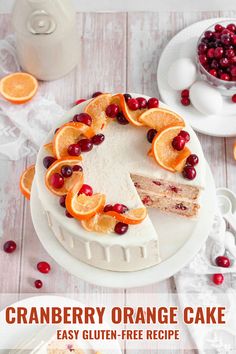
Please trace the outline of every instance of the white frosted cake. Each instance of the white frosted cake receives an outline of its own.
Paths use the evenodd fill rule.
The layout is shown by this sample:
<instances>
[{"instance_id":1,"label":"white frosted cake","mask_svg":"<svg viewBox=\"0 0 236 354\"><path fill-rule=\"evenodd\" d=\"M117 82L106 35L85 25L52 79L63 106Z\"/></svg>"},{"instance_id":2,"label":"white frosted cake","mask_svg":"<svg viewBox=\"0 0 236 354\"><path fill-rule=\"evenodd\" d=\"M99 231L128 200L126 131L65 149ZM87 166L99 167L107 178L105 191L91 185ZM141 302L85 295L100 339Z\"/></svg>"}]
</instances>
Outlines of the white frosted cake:
<instances>
[{"instance_id":1,"label":"white frosted cake","mask_svg":"<svg viewBox=\"0 0 236 354\"><path fill-rule=\"evenodd\" d=\"M49 225L58 240L69 253L83 262L99 268L116 271L134 271L157 265L161 260L161 252L158 245L158 231L154 227L148 215L148 207L156 208L164 212L173 213L183 217L197 217L197 213L200 206L200 195L205 183L205 159L199 142L192 129L182 123L178 129L178 123L169 122L158 132L151 145L146 136L153 123L147 127L148 123L141 122L141 114L149 109L138 110L132 117L133 112L123 105L125 101L120 104L116 96L107 95L105 105L98 105L99 109L93 114L91 103L98 101L102 95L89 102L85 102L79 105L63 118L59 125L73 120L74 116L83 112L89 112L93 121L91 128L95 130L95 134L101 133L105 135L105 140L88 152L81 153L83 160L73 164L82 166L83 172L79 171L77 179L83 179L83 183L92 187L102 206L90 219L83 219L80 212L74 210L73 218L69 218L70 214L59 204L60 188L56 190L57 195L52 191L53 186L48 185L54 179L44 167L44 159L49 155L48 150L52 141L54 145L51 155L59 154L57 149L60 145L57 141L53 132L48 136L46 149L43 145L38 155L36 167L36 178L39 197L48 219ZM182 150L173 149L173 162L170 158L171 150L174 146L171 140L166 149L162 150L163 140L181 130L181 125L183 130L189 133L190 139ZM125 124L124 120L119 124L118 119L107 117L105 107L109 104L118 105L124 117L130 120L130 124ZM72 208L81 208L81 203L88 203L89 196L83 198L81 192L77 201L72 187L73 192L68 193L65 204ZM162 105L153 111L161 121L163 112L172 117L170 111L165 110L166 106ZM118 203L127 207L120 215L112 211L110 207ZM198 159L196 166L190 165L186 161L191 153L197 155ZM128 224L124 233L115 232L118 223L126 224L126 219ZM129 211L138 210L143 216L132 217ZM94 122L99 115L101 119L101 126L96 122L96 130ZM62 188L68 187L70 178L65 178L66 182ZM107 232L99 232L104 224ZM64 145L67 140L66 133L62 139ZM109 206L104 208L103 197ZM60 135L64 128L60 128L56 135ZM83 206L83 212L88 213L88 208ZM62 159L68 165L66 158L63 154ZM191 168L190 179L186 175ZM58 162L59 155L56 160L52 166ZM74 185L77 180L74 175ZM85 132L86 136L92 132ZM148 152L152 146L152 153ZM107 229L107 222L111 225ZM164 162L167 168L163 168ZM49 165L48 170L53 169ZM78 123L68 123L72 125Z\"/></svg>"}]
</instances>

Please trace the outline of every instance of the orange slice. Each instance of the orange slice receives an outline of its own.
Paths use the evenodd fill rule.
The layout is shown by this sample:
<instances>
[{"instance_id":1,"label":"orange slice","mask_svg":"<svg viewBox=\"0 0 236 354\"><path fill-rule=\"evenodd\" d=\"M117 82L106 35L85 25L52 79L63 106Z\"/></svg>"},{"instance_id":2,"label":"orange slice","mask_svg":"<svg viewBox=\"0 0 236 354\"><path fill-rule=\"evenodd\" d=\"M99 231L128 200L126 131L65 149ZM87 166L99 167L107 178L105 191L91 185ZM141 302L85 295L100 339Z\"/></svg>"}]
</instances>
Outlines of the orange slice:
<instances>
[{"instance_id":1,"label":"orange slice","mask_svg":"<svg viewBox=\"0 0 236 354\"><path fill-rule=\"evenodd\" d=\"M177 151L172 147L172 143L173 139L177 136L182 129L182 125L180 126L172 125L164 129L159 132L154 139L152 145L152 152L153 156L158 164L165 169L172 172L176 172L176 166L180 165L181 161L185 160L191 153L189 149L186 147L181 151Z\"/></svg>"},{"instance_id":2,"label":"orange slice","mask_svg":"<svg viewBox=\"0 0 236 354\"><path fill-rule=\"evenodd\" d=\"M117 222L115 218L111 216L103 214L97 214L90 219L81 221L81 224L87 231L92 232L107 233L105 234L114 232L114 230L116 223Z\"/></svg>"},{"instance_id":3,"label":"orange slice","mask_svg":"<svg viewBox=\"0 0 236 354\"><path fill-rule=\"evenodd\" d=\"M29 200L30 199L31 189L35 173L35 165L31 165L33 166L28 167L23 173L20 179L20 190L23 195Z\"/></svg>"},{"instance_id":4,"label":"orange slice","mask_svg":"<svg viewBox=\"0 0 236 354\"><path fill-rule=\"evenodd\" d=\"M81 186L80 181L74 185L68 192L66 199L66 207L69 213L75 218L79 220L86 220L90 219L96 214L102 211L105 205L106 199L105 195L100 193L89 196L82 194L78 195L79 190L81 189Z\"/></svg>"},{"instance_id":5,"label":"orange slice","mask_svg":"<svg viewBox=\"0 0 236 354\"><path fill-rule=\"evenodd\" d=\"M236 141L234 144L233 151L234 158L236 161Z\"/></svg>"},{"instance_id":6,"label":"orange slice","mask_svg":"<svg viewBox=\"0 0 236 354\"><path fill-rule=\"evenodd\" d=\"M105 128L110 118L107 117L105 112L107 107L111 104L112 96L111 94L102 94L92 99L85 108L84 112L88 114L92 117L93 121L91 128L97 133Z\"/></svg>"},{"instance_id":7,"label":"orange slice","mask_svg":"<svg viewBox=\"0 0 236 354\"><path fill-rule=\"evenodd\" d=\"M177 114L169 110L162 108L152 108L154 109L150 109L145 112L139 117L139 121L144 125L157 130L158 131L159 131L164 128L171 125L185 126L184 119Z\"/></svg>"},{"instance_id":8,"label":"orange slice","mask_svg":"<svg viewBox=\"0 0 236 354\"><path fill-rule=\"evenodd\" d=\"M109 211L103 214L108 215L113 217L117 220L126 224L130 224L132 225L139 224L146 218L147 214L147 209L145 208L137 208L139 209L134 209L130 210L126 213L122 214L112 211Z\"/></svg>"},{"instance_id":9,"label":"orange slice","mask_svg":"<svg viewBox=\"0 0 236 354\"><path fill-rule=\"evenodd\" d=\"M120 98L120 105L123 113L126 119L131 123L136 126L143 126L143 123L139 121L140 116L145 112L148 110L146 109L139 110L141 109L139 109L135 111L131 110L130 110L126 102L123 94L119 94Z\"/></svg>"},{"instance_id":10,"label":"orange slice","mask_svg":"<svg viewBox=\"0 0 236 354\"><path fill-rule=\"evenodd\" d=\"M94 131L88 126L82 123L78 122L70 122L72 123L67 123L62 126L56 133L54 136L53 143L53 147L54 155L59 159L69 155L67 150L70 145L73 144L77 143L81 136L85 136L86 138L90 138L95 135Z\"/></svg>"},{"instance_id":11,"label":"orange slice","mask_svg":"<svg viewBox=\"0 0 236 354\"><path fill-rule=\"evenodd\" d=\"M53 147L53 143L51 142L49 143L44 145L44 148L46 151L50 156L56 156L54 154Z\"/></svg>"},{"instance_id":12,"label":"orange slice","mask_svg":"<svg viewBox=\"0 0 236 354\"><path fill-rule=\"evenodd\" d=\"M82 187L84 179L83 177L83 173L79 171L74 171L71 177L67 178L64 178L64 184L62 188L58 189L54 188L52 184L51 183L51 178L53 174L57 173L61 174L61 170L62 166L74 166L80 164L82 158L78 157L73 157L67 156L66 158L55 161L49 168L46 173L45 178L45 183L48 189L54 194L58 196L62 196L67 194L68 190L72 188L75 183L80 183L81 187L80 188Z\"/></svg>"},{"instance_id":13,"label":"orange slice","mask_svg":"<svg viewBox=\"0 0 236 354\"><path fill-rule=\"evenodd\" d=\"M36 93L38 89L38 83L36 79L31 75L26 73L22 73L18 72L20 73L14 73L7 76L3 78L0 82L0 92L4 98L12 103L17 104L22 104L27 102L31 100Z\"/></svg>"}]
</instances>

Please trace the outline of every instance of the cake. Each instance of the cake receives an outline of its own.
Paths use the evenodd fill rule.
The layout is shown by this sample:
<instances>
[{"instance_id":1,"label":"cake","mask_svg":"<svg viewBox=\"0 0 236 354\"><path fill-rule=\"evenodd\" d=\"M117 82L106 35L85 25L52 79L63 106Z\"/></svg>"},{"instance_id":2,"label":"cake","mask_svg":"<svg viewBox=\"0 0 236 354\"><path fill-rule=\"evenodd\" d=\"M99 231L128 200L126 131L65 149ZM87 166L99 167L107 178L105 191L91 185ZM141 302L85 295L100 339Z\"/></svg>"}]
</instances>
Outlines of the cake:
<instances>
[{"instance_id":1,"label":"cake","mask_svg":"<svg viewBox=\"0 0 236 354\"><path fill-rule=\"evenodd\" d=\"M158 242L158 231L154 227L148 215L148 208L156 208L164 212L190 218L197 216L200 205L201 192L205 185L205 160L199 141L191 129L178 114L172 111L156 99L144 97L136 99L124 94L103 94L90 101L84 102L72 109L60 122L60 129L50 134L45 145L41 147L37 159L35 175L39 197L51 229L58 240L69 253L81 261L98 268L116 271L136 271L156 265L162 260Z\"/></svg>"}]
</instances>

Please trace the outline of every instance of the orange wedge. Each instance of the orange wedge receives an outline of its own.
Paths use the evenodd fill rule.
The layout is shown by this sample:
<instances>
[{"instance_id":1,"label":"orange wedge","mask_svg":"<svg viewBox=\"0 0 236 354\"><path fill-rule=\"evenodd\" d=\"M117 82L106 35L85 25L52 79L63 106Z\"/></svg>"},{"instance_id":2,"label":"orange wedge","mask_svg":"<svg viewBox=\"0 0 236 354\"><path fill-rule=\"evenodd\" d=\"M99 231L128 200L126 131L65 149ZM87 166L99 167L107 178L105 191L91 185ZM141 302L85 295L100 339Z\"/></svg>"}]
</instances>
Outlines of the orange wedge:
<instances>
[{"instance_id":1,"label":"orange wedge","mask_svg":"<svg viewBox=\"0 0 236 354\"><path fill-rule=\"evenodd\" d=\"M67 123L62 126L56 133L54 136L53 143L53 148L54 154L57 158L58 159L62 158L68 155L68 147L72 144L76 144L81 137L81 136L85 136L86 138L90 138L95 135L95 134L92 128L82 123L78 122L70 122L72 123Z\"/></svg>"},{"instance_id":2,"label":"orange wedge","mask_svg":"<svg viewBox=\"0 0 236 354\"><path fill-rule=\"evenodd\" d=\"M139 120L143 125L155 129L159 131L164 128L171 125L185 126L184 119L177 114L169 110L162 108L152 108L154 109L150 109L140 115Z\"/></svg>"},{"instance_id":3,"label":"orange wedge","mask_svg":"<svg viewBox=\"0 0 236 354\"><path fill-rule=\"evenodd\" d=\"M31 189L35 173L35 165L31 165L33 166L28 167L23 173L20 179L20 190L23 195L29 200L30 199Z\"/></svg>"},{"instance_id":4,"label":"orange wedge","mask_svg":"<svg viewBox=\"0 0 236 354\"><path fill-rule=\"evenodd\" d=\"M22 73L18 72L20 73L14 73L7 76L3 78L0 82L0 92L4 98L12 103L17 104L22 104L27 102L31 100L36 93L38 89L38 83L36 79L31 75L26 73Z\"/></svg>"},{"instance_id":5,"label":"orange wedge","mask_svg":"<svg viewBox=\"0 0 236 354\"><path fill-rule=\"evenodd\" d=\"M111 216L103 214L97 214L90 219L81 221L81 224L87 231L92 232L107 233L105 234L114 232L114 230L116 223L117 222L115 218Z\"/></svg>"},{"instance_id":6,"label":"orange wedge","mask_svg":"<svg viewBox=\"0 0 236 354\"><path fill-rule=\"evenodd\" d=\"M53 143L51 142L49 143L44 145L44 148L46 151L50 156L56 156L54 154L53 147Z\"/></svg>"},{"instance_id":7,"label":"orange wedge","mask_svg":"<svg viewBox=\"0 0 236 354\"><path fill-rule=\"evenodd\" d=\"M236 141L234 144L233 151L234 158L236 161Z\"/></svg>"},{"instance_id":8,"label":"orange wedge","mask_svg":"<svg viewBox=\"0 0 236 354\"><path fill-rule=\"evenodd\" d=\"M140 208L136 209L133 209L123 214L118 213L114 211L109 211L105 213L104 214L104 215L108 215L113 217L117 220L126 224L135 225L135 224L139 224L146 218L147 214L147 209L145 208Z\"/></svg>"},{"instance_id":9,"label":"orange wedge","mask_svg":"<svg viewBox=\"0 0 236 354\"><path fill-rule=\"evenodd\" d=\"M186 147L181 151L177 151L172 147L172 143L173 139L177 136L182 129L182 125L179 126L173 125L165 128L158 133L155 137L152 143L152 154L158 164L165 169L172 172L176 172L176 166L180 166L181 162L185 160L191 153L189 149Z\"/></svg>"},{"instance_id":10,"label":"orange wedge","mask_svg":"<svg viewBox=\"0 0 236 354\"><path fill-rule=\"evenodd\" d=\"M131 110L130 110L126 102L123 94L119 94L120 98L120 105L123 113L126 119L131 123L136 126L143 126L143 123L139 121L140 116L145 112L148 110L146 109L139 110L141 109L139 109L135 111Z\"/></svg>"},{"instance_id":11,"label":"orange wedge","mask_svg":"<svg viewBox=\"0 0 236 354\"><path fill-rule=\"evenodd\" d=\"M97 133L105 128L110 118L107 117L105 112L107 107L111 104L112 99L112 95L110 94L102 94L92 99L85 108L84 112L88 114L92 117L93 121L91 128Z\"/></svg>"},{"instance_id":12,"label":"orange wedge","mask_svg":"<svg viewBox=\"0 0 236 354\"><path fill-rule=\"evenodd\" d=\"M67 178L64 178L64 185L59 189L54 188L51 182L52 175L56 173L57 173L61 174L61 170L62 166L72 166L79 165L81 161L81 157L73 157L67 156L66 158L55 161L49 168L46 173L45 178L45 183L48 189L54 194L58 196L62 196L67 194L68 190L72 188L75 183L79 183L82 187L84 179L83 176L83 172L78 171L74 171L71 177Z\"/></svg>"}]
</instances>

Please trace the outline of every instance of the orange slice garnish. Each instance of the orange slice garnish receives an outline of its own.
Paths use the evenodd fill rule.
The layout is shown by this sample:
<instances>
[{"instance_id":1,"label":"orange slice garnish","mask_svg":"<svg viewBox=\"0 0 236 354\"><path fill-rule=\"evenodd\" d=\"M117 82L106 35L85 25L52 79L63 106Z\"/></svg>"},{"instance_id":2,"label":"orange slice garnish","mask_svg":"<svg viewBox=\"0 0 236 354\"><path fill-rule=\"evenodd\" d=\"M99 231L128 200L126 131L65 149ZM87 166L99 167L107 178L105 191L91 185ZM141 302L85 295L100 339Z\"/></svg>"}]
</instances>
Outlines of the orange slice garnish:
<instances>
[{"instance_id":1,"label":"orange slice garnish","mask_svg":"<svg viewBox=\"0 0 236 354\"><path fill-rule=\"evenodd\" d=\"M105 128L110 118L108 118L105 112L107 107L111 104L112 96L112 94L102 94L92 99L85 108L84 112L88 114L92 117L93 120L91 128L97 133Z\"/></svg>"},{"instance_id":2,"label":"orange slice garnish","mask_svg":"<svg viewBox=\"0 0 236 354\"><path fill-rule=\"evenodd\" d=\"M114 229L117 222L115 218L111 216L103 214L97 214L90 219L81 221L81 224L84 228L85 229L90 232L94 232L105 233L105 234L114 232Z\"/></svg>"},{"instance_id":3,"label":"orange slice garnish","mask_svg":"<svg viewBox=\"0 0 236 354\"><path fill-rule=\"evenodd\" d=\"M233 151L234 158L236 161L236 141L234 144Z\"/></svg>"},{"instance_id":4,"label":"orange slice garnish","mask_svg":"<svg viewBox=\"0 0 236 354\"><path fill-rule=\"evenodd\" d=\"M185 126L184 119L177 114L169 110L162 108L152 108L154 109L150 109L145 112L139 117L139 121L144 125L151 128L155 129L159 131L164 128L171 125Z\"/></svg>"},{"instance_id":5,"label":"orange slice garnish","mask_svg":"<svg viewBox=\"0 0 236 354\"><path fill-rule=\"evenodd\" d=\"M109 211L103 214L108 215L113 217L117 220L126 224L135 225L135 224L139 224L146 218L147 214L147 209L145 208L140 208L136 209L133 209L128 211L128 212L121 214L114 211Z\"/></svg>"},{"instance_id":6,"label":"orange slice garnish","mask_svg":"<svg viewBox=\"0 0 236 354\"><path fill-rule=\"evenodd\" d=\"M141 109L139 109L135 111L129 109L129 108L126 102L123 94L119 94L120 100L120 105L123 113L126 119L131 123L136 126L143 126L143 123L139 121L139 119L142 114L148 110L146 109L139 110Z\"/></svg>"},{"instance_id":7,"label":"orange slice garnish","mask_svg":"<svg viewBox=\"0 0 236 354\"><path fill-rule=\"evenodd\" d=\"M77 143L81 136L85 136L86 138L90 138L95 135L95 134L92 128L82 123L78 122L70 122L72 123L67 123L65 124L58 130L54 136L53 143L53 148L54 154L57 158L58 159L68 156L68 147L73 144Z\"/></svg>"},{"instance_id":8,"label":"orange slice garnish","mask_svg":"<svg viewBox=\"0 0 236 354\"><path fill-rule=\"evenodd\" d=\"M72 188L75 183L80 183L82 188L84 178L83 177L83 172L78 171L74 171L71 177L67 178L64 178L64 184L60 189L56 189L52 184L51 179L52 179L52 175L57 173L61 174L61 168L64 166L72 166L79 165L81 161L81 157L73 157L67 156L66 158L60 159L54 162L49 168L46 173L45 178L45 183L48 189L54 194L58 196L62 196L67 194L68 190Z\"/></svg>"},{"instance_id":9,"label":"orange slice garnish","mask_svg":"<svg viewBox=\"0 0 236 354\"><path fill-rule=\"evenodd\" d=\"M186 146L182 151L178 151L173 148L172 143L173 139L179 134L182 129L182 125L180 126L172 125L167 127L159 132L155 137L152 143L152 154L158 164L165 169L172 172L176 172L176 166L180 165L181 161L185 160L191 153L189 149Z\"/></svg>"},{"instance_id":10,"label":"orange slice garnish","mask_svg":"<svg viewBox=\"0 0 236 354\"><path fill-rule=\"evenodd\" d=\"M12 103L17 104L22 104L27 102L33 98L33 97L36 93L38 89L38 81L31 75L26 73L22 73L18 72L20 73L14 73L4 77L0 82L0 92L4 98Z\"/></svg>"},{"instance_id":11,"label":"orange slice garnish","mask_svg":"<svg viewBox=\"0 0 236 354\"><path fill-rule=\"evenodd\" d=\"M51 156L55 156L54 153L53 147L53 143L51 142L46 144L45 143L44 148L49 155Z\"/></svg>"},{"instance_id":12,"label":"orange slice garnish","mask_svg":"<svg viewBox=\"0 0 236 354\"><path fill-rule=\"evenodd\" d=\"M31 165L33 166L28 167L23 173L20 179L20 190L23 195L29 200L30 198L32 185L35 174L35 165Z\"/></svg>"}]
</instances>

